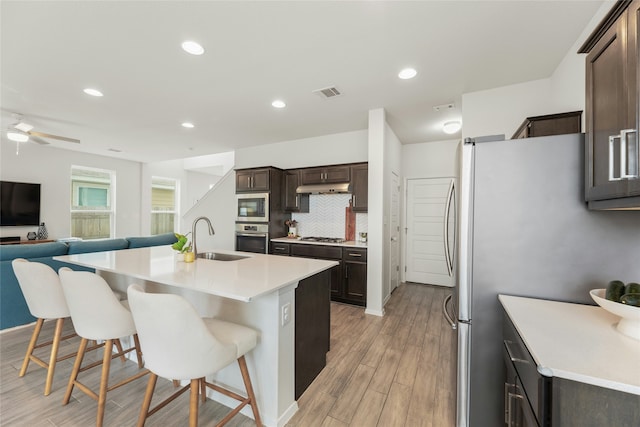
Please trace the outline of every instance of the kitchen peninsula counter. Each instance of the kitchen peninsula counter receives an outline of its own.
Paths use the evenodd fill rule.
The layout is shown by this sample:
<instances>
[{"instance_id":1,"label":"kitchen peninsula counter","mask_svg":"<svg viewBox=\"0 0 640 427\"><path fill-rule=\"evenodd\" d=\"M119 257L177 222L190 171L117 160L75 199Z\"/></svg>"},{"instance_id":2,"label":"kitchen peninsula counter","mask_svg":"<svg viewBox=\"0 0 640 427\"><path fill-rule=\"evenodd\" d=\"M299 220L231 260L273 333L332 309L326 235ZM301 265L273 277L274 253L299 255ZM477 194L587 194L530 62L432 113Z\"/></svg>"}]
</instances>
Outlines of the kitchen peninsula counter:
<instances>
[{"instance_id":1,"label":"kitchen peninsula counter","mask_svg":"<svg viewBox=\"0 0 640 427\"><path fill-rule=\"evenodd\" d=\"M125 291L132 282L143 285L147 292L180 294L191 302L201 316L218 318L251 327L259 332L258 346L246 356L264 426L283 427L298 409L296 399L325 365L330 341L330 295L329 268L338 265L336 261L298 258L220 250L215 253L247 257L231 261L198 259L192 263L177 261L175 252L168 245L144 248L99 252L55 257L56 260L96 269L97 273L105 278L114 290ZM212 380L235 390L244 390L243 380L235 363L216 373ZM208 397L234 408L237 402L216 392L209 392ZM252 418L251 410L247 406L240 412Z\"/></svg>"}]
</instances>

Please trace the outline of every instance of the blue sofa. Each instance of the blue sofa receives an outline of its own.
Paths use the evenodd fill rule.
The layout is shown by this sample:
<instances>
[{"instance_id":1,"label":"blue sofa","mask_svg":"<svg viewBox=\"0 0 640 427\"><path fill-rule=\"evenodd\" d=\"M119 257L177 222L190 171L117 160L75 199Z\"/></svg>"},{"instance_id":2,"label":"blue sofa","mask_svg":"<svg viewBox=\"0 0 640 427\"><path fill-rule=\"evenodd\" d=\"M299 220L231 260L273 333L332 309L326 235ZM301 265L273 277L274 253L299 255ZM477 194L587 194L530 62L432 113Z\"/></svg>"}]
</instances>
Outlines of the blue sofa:
<instances>
[{"instance_id":1,"label":"blue sofa","mask_svg":"<svg viewBox=\"0 0 640 427\"><path fill-rule=\"evenodd\" d=\"M57 242L23 245L0 245L0 330L30 323L36 320L30 313L14 272L11 263L15 258L23 258L31 261L44 263L50 266L56 271L60 268L65 266L76 270L95 271L92 269L57 261L52 258L56 256L115 250L165 245L170 245L177 241L173 232L159 235L146 237L135 237L88 241L81 241L65 243Z\"/></svg>"}]
</instances>

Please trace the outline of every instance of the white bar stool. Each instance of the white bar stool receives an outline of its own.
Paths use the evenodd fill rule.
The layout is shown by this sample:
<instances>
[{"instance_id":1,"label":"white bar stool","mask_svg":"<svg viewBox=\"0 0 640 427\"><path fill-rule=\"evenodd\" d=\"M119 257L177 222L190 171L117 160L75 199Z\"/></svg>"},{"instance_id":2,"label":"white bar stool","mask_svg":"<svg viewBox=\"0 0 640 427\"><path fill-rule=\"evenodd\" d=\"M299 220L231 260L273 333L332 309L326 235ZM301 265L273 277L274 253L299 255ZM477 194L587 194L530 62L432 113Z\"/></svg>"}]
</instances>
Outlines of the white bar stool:
<instances>
[{"instance_id":1,"label":"white bar stool","mask_svg":"<svg viewBox=\"0 0 640 427\"><path fill-rule=\"evenodd\" d=\"M75 333L62 337L63 328L65 319L71 316L62 289L58 275L51 267L43 263L33 262L20 258L12 260L12 266L30 312L37 320L19 374L22 378L26 373L30 360L47 370L44 395L49 395L51 391L56 363L72 357L77 353L70 354L57 358L60 343L65 340L76 336ZM56 325L52 340L38 344L37 343L45 319L56 319ZM52 345L48 364L33 354L34 350L48 345Z\"/></svg>"},{"instance_id":2,"label":"white bar stool","mask_svg":"<svg viewBox=\"0 0 640 427\"><path fill-rule=\"evenodd\" d=\"M253 349L257 343L257 332L249 327L211 318L201 318L191 304L181 296L173 294L157 294L145 293L140 285L134 284L128 287L129 302L145 356L146 367L151 371L145 396L138 421L138 427L144 426L147 418L190 388L190 406L189 427L196 427L198 423L198 394L201 387L203 401L207 387L242 402L216 425L222 426L232 419L244 406L251 405L256 425L261 426L260 416L244 355ZM248 397L244 397L211 383L207 382L205 376L213 374L235 361L238 362ZM151 401L158 376L170 379L189 379L190 383L150 410Z\"/></svg>"},{"instance_id":3,"label":"white bar stool","mask_svg":"<svg viewBox=\"0 0 640 427\"><path fill-rule=\"evenodd\" d=\"M59 275L66 300L77 333L82 338L63 402L63 406L69 403L74 385L98 402L96 425L101 427L103 423L107 392L126 384L147 374L148 369L136 374L112 386L108 385L111 358L121 357L132 351L136 351L139 368L143 366L140 348L135 326L126 301L120 301L103 278L95 273L83 271L74 271L66 267L59 269ZM102 364L102 373L98 394L77 380L78 373ZM102 361L93 363L82 368L82 362L86 349L89 340L104 340L104 353ZM114 342L119 338L132 335L134 339L134 346L123 351L119 349L118 353L112 355Z\"/></svg>"}]
</instances>

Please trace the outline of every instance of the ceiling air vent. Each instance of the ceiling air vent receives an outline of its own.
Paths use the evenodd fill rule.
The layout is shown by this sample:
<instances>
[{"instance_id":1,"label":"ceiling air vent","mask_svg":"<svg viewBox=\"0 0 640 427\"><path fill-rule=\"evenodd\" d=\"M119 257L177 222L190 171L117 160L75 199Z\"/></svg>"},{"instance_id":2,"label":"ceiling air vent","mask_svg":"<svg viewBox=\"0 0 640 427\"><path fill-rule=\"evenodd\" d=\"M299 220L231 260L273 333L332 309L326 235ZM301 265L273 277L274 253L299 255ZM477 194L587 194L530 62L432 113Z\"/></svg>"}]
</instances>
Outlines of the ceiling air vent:
<instances>
[{"instance_id":1,"label":"ceiling air vent","mask_svg":"<svg viewBox=\"0 0 640 427\"><path fill-rule=\"evenodd\" d=\"M340 91L335 87L329 87L325 88L319 89L312 91L312 93L316 94L322 98L324 99L328 99L336 97L341 95Z\"/></svg>"}]
</instances>

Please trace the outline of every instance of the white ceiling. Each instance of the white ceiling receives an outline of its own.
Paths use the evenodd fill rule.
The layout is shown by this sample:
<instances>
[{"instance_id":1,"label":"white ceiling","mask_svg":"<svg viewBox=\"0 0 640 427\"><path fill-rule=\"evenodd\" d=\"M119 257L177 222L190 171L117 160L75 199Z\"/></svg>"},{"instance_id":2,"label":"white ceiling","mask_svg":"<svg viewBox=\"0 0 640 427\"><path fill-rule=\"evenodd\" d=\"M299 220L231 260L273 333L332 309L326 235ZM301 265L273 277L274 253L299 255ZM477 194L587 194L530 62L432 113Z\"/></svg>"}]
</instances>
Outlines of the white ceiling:
<instances>
[{"instance_id":1,"label":"white ceiling","mask_svg":"<svg viewBox=\"0 0 640 427\"><path fill-rule=\"evenodd\" d=\"M461 115L461 94L550 76L603 1L366 1L344 2L312 1L283 2L143 1L1 1L1 110L2 130L12 124L11 112L19 112L39 131L81 139L80 145L50 140L54 146L140 161L157 161L224 152L237 148L367 128L368 110L384 106L389 123L403 144L452 139L441 131L442 122ZM182 51L179 44L188 38L200 42L207 51L201 56L191 56ZM344 95L325 101L311 91L335 85ZM413 80L398 80L397 73L407 65L419 70ZM104 98L92 98L81 92L86 86L103 90ZM456 108L446 113L434 113L433 106L453 102ZM285 100L287 107L278 111L269 105L276 97ZM183 120L195 123L194 130L180 127ZM3 131L2 144L9 144Z\"/></svg>"}]
</instances>

